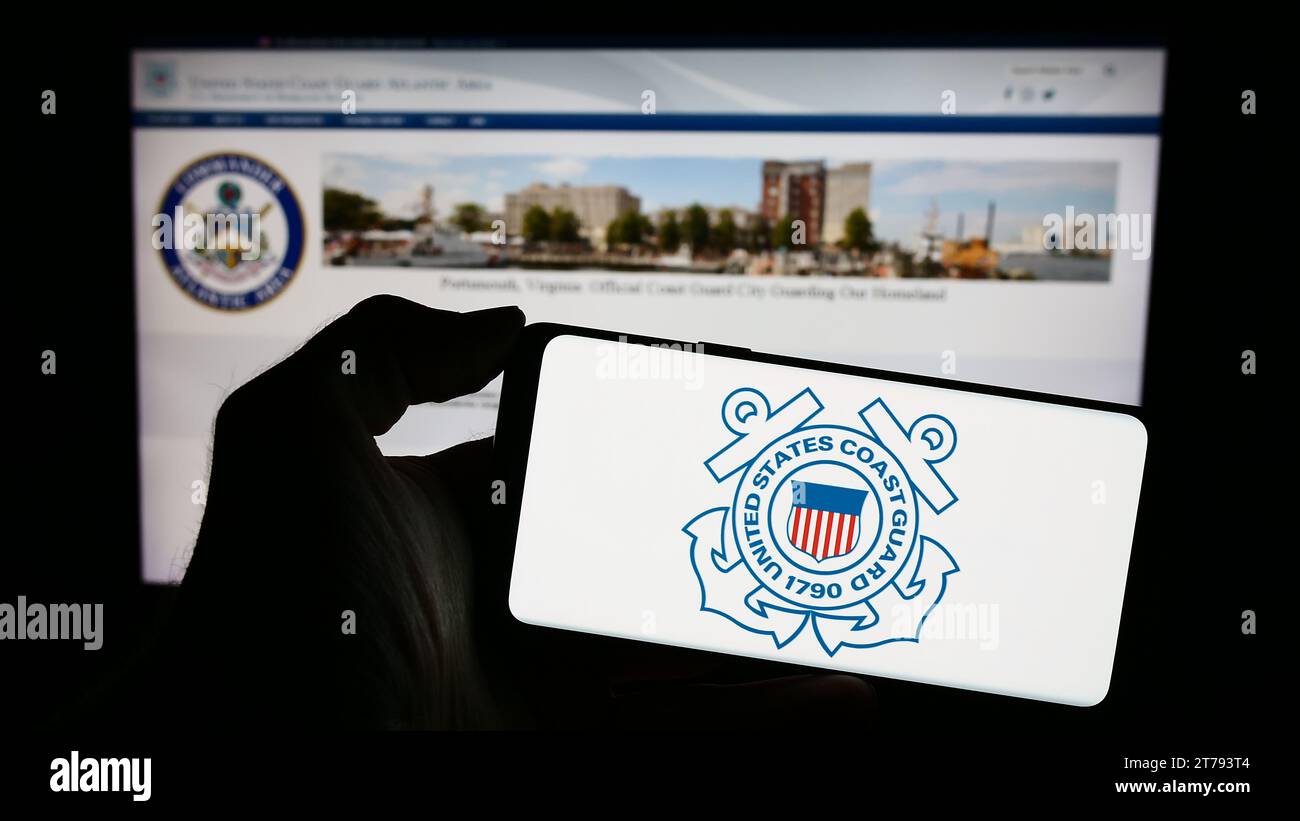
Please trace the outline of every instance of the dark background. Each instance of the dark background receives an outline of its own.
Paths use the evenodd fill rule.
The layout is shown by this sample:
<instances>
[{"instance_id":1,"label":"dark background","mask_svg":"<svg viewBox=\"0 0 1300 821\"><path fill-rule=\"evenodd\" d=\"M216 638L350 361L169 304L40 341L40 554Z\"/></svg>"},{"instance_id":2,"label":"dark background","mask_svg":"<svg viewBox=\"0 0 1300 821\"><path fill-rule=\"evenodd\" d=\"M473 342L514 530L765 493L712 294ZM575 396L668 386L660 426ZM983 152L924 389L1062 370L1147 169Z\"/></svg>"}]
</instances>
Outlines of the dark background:
<instances>
[{"instance_id":1,"label":"dark background","mask_svg":"<svg viewBox=\"0 0 1300 821\"><path fill-rule=\"evenodd\" d=\"M1276 389L1283 356L1272 343L1295 262L1289 253L1295 232L1281 206L1295 191L1281 141L1287 104L1274 43L1260 40L1261 20L1246 33L1231 21L1151 24L1134 31L1079 31L1075 25L1028 29L986 21L979 27L873 26L870 34L754 31L693 36L560 31L550 41L507 34L506 43L672 45L1167 45L1169 51L1144 408L1150 448L1111 689L1101 706L1082 709L872 678L881 702L876 727L864 736L838 739L860 758L852 771L968 778L996 794L1004 783L1086 795L1111 795L1125 756L1251 756L1251 768L1221 779L1263 781L1280 731L1272 677L1280 674L1276 587L1290 561L1272 523L1282 500L1288 411ZM255 781L279 783L302 771L342 767L356 779L329 783L369 793L365 776L426 771L432 761L494 761L497 748L508 747L534 767L559 767L553 749L568 749L601 767L674 767L708 757L700 740L613 741L429 736L322 738L305 747L268 727L266 738L195 739L87 734L58 725L57 716L96 682L124 666L162 620L172 589L139 584L136 418L128 61L131 34L103 31L16 42L6 60L22 91L8 111L5 328L8 339L6 530L0 554L0 601L105 602L105 647L91 654L74 642L16 642L0 645L0 728L11 761L0 780L44 791L50 757L69 753L154 756L154 800L224 784L232 767ZM782 760L781 750L822 743L776 737L734 761L755 773ZM175 681L154 694L160 712L185 699L185 681ZM489 41L491 29L465 27L433 33L452 40ZM1240 355L1249 348L1263 359L1261 375L1242 376ZM41 116L38 100L46 87L58 91L58 115ZM1241 635L1242 610L1260 613L1261 636ZM736 661L741 670L781 676L792 667ZM57 351L58 376L40 374L41 351ZM1242 89L1258 93L1260 114L1240 112ZM597 752L622 749L628 759Z\"/></svg>"}]
</instances>

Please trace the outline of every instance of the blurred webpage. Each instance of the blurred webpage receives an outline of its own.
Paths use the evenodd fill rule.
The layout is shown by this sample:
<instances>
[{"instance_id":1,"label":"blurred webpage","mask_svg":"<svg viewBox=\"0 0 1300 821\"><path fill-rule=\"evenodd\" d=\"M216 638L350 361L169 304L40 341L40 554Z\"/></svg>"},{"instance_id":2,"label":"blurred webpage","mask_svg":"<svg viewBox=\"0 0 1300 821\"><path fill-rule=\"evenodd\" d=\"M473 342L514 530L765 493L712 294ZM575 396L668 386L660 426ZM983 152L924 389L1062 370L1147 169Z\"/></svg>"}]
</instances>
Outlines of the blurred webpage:
<instances>
[{"instance_id":1,"label":"blurred webpage","mask_svg":"<svg viewBox=\"0 0 1300 821\"><path fill-rule=\"evenodd\" d=\"M132 75L144 578L154 582L180 579L201 519L213 420L224 396L369 294L390 293L454 311L518 304L532 321L552 321L1136 404L1140 401L1163 78L1161 51L372 51L137 51ZM379 444L389 454L430 452L494 430L497 384L474 397L411 410ZM1115 248L1072 230L1089 218L1133 218ZM186 219L214 213L246 217L214 234L185 236ZM258 254L241 254L238 241L255 229ZM175 222L173 237L160 236L161 214Z\"/></svg>"}]
</instances>

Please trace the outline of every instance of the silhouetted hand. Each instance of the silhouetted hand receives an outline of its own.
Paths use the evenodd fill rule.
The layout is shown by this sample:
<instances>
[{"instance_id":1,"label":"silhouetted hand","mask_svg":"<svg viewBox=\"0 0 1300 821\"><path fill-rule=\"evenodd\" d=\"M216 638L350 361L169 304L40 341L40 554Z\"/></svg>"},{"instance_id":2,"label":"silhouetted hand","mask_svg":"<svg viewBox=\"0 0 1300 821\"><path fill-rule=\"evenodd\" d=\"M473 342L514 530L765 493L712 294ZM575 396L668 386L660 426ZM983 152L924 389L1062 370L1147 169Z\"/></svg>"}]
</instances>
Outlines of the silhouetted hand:
<instances>
[{"instance_id":1,"label":"silhouetted hand","mask_svg":"<svg viewBox=\"0 0 1300 821\"><path fill-rule=\"evenodd\" d=\"M500 373L525 320L516 307L461 314L434 310L397 297L377 296L363 301L279 364L239 388L223 404L217 417L206 511L165 645L164 666L187 692L180 718L219 727L286 724L322 727L601 727L747 727L745 716L760 712L799 721L863 722L873 699L867 684L848 676L797 676L759 684L745 683L716 656L527 627L510 619L506 603L510 548L497 530L501 510L490 504L493 463L489 440L468 443L427 457L384 457L375 442L413 403L440 402L476 392ZM350 351L355 373L342 367ZM720 670L732 683L716 683Z\"/></svg>"},{"instance_id":2,"label":"silhouetted hand","mask_svg":"<svg viewBox=\"0 0 1300 821\"><path fill-rule=\"evenodd\" d=\"M398 297L369 297L324 329L290 357L231 393L220 408L215 426L207 506L183 587L167 650L201 692L195 718L220 723L251 720L335 726L475 726L492 723L493 712L476 664L470 623L471 567L467 533L447 481L467 487L474 480L453 475L455 461L488 462L487 444L455 448L428 458L385 458L375 442L412 404L443 401L478 391L499 373L525 319L516 307L462 314L433 310ZM345 632L347 616L354 617L355 634Z\"/></svg>"}]
</instances>

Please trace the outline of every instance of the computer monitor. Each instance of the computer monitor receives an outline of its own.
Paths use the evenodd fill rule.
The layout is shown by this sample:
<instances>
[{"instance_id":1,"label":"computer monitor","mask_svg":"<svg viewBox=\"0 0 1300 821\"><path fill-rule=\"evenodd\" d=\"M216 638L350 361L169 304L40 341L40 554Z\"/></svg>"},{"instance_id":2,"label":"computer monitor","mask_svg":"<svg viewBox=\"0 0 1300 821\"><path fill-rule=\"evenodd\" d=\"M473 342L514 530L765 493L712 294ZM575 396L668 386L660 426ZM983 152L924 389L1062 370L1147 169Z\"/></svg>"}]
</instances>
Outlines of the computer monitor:
<instances>
[{"instance_id":1,"label":"computer monitor","mask_svg":"<svg viewBox=\"0 0 1300 821\"><path fill-rule=\"evenodd\" d=\"M179 580L200 522L214 416L229 391L290 353L316 330L368 295L387 292L452 311L518 304L532 321L547 320L1133 404L1141 401L1165 60L1162 49L889 48L429 49L315 50L268 45L250 49L137 48L131 56L143 568L147 582ZM379 443L386 453L427 453L494 429L496 384L473 397L412 410Z\"/></svg>"}]
</instances>

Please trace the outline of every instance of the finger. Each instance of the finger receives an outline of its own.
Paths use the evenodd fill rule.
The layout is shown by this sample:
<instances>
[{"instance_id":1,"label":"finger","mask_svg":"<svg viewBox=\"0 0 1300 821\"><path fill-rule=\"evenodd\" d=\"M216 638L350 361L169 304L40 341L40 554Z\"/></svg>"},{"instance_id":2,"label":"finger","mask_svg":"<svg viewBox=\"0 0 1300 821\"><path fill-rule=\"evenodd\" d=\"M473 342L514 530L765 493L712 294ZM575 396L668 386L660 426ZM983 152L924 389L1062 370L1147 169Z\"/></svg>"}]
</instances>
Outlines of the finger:
<instances>
[{"instance_id":1,"label":"finger","mask_svg":"<svg viewBox=\"0 0 1300 821\"><path fill-rule=\"evenodd\" d=\"M288 374L305 382L305 390L320 388L341 396L349 409L359 414L369 433L377 436L389 430L411 404L439 402L479 391L502 371L507 356L524 324L523 312L512 306L465 313L437 310L396 296L382 295L368 298L321 331L283 364Z\"/></svg>"}]
</instances>

